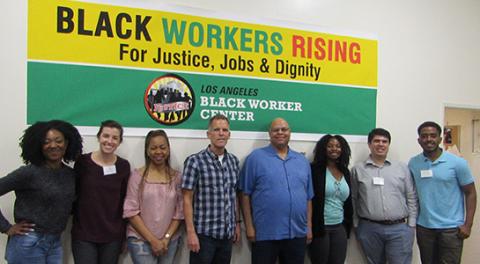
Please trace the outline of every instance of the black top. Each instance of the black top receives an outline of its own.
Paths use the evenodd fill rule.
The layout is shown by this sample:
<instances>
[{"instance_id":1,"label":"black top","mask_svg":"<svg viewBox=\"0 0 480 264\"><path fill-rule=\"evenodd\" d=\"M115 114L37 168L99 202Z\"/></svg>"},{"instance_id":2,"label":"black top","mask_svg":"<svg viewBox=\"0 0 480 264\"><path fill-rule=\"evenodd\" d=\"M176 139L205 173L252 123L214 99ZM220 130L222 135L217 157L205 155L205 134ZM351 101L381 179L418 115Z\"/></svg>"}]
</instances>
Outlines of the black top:
<instances>
[{"instance_id":1,"label":"black top","mask_svg":"<svg viewBox=\"0 0 480 264\"><path fill-rule=\"evenodd\" d=\"M312 200L312 232L314 237L319 237L325 235L324 218L324 209L326 174L326 166L311 165L312 173L312 179L314 192L314 196ZM343 207L344 217L343 225L345 226L347 237L349 237L353 221L353 212L351 196L351 190L350 194L345 202ZM350 178L350 172L347 170L343 171L344 177L350 189L351 189Z\"/></svg>"},{"instance_id":2,"label":"black top","mask_svg":"<svg viewBox=\"0 0 480 264\"><path fill-rule=\"evenodd\" d=\"M14 218L16 223L24 220L35 225L34 230L37 232L57 234L62 232L65 228L70 214L75 196L75 180L74 171L69 167L65 165L58 169L53 169L42 166L31 165L20 167L6 176L0 179L0 195L3 195L11 191L15 191L16 197L14 208ZM0 211L0 232L6 232L12 226Z\"/></svg>"},{"instance_id":3,"label":"black top","mask_svg":"<svg viewBox=\"0 0 480 264\"><path fill-rule=\"evenodd\" d=\"M74 169L77 174L77 200L74 207L72 233L73 240L81 240L98 243L107 243L115 241L120 241L125 238L126 220L122 218L123 210L123 205L126 194L130 170L130 165L128 161L118 156L115 164L115 173L104 175L103 167L95 163L91 157L91 152L80 156L75 163Z\"/></svg>"}]
</instances>

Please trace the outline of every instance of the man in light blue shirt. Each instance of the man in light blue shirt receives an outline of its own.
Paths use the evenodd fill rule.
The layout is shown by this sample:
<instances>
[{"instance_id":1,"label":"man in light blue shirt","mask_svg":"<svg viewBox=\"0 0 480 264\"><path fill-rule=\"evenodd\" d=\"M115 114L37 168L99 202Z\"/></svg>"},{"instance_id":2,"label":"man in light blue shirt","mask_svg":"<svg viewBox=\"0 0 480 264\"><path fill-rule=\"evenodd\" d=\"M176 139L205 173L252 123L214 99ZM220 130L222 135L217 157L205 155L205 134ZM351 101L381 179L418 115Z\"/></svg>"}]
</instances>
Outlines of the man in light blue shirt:
<instances>
[{"instance_id":1,"label":"man in light blue shirt","mask_svg":"<svg viewBox=\"0 0 480 264\"><path fill-rule=\"evenodd\" d=\"M441 127L434 122L428 121L420 125L417 131L419 136L418 141L424 152L410 159L409 166L412 173L417 187L420 208L420 212L417 222L417 241L419 246L422 263L460 263L463 245L463 240L470 236L476 205L476 191L473 177L465 160L442 150L439 145L442 140L441 136Z\"/></svg>"},{"instance_id":2,"label":"man in light blue shirt","mask_svg":"<svg viewBox=\"0 0 480 264\"><path fill-rule=\"evenodd\" d=\"M311 179L311 170L308 160L300 153L296 152L289 148L290 130L288 123L284 119L278 118L271 123L269 133L271 145L253 151L247 158L240 174L240 187L243 193L242 204L247 237L252 243L252 264L275 264L278 257L281 263L304 263L306 243L312 238L311 227L311 200L313 196L313 189Z\"/></svg>"}]
</instances>

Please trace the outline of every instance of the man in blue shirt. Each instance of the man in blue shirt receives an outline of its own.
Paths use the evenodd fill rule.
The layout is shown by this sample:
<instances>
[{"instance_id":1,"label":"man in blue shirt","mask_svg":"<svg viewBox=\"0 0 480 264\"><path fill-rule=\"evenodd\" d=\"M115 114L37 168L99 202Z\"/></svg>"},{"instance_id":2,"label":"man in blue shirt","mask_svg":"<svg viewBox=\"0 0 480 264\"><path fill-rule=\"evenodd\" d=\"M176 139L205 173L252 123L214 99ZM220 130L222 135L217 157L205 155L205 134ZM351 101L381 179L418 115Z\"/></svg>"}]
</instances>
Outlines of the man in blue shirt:
<instances>
[{"instance_id":1,"label":"man in blue shirt","mask_svg":"<svg viewBox=\"0 0 480 264\"><path fill-rule=\"evenodd\" d=\"M419 136L418 141L424 152L410 159L409 166L416 184L420 208L417 223L417 242L419 246L422 263L460 263L463 245L463 240L470 236L476 205L476 191L474 181L467 163L464 159L444 151L439 146L442 140L441 136L441 127L436 123L429 121L420 125L417 131Z\"/></svg>"},{"instance_id":2,"label":"man in blue shirt","mask_svg":"<svg viewBox=\"0 0 480 264\"><path fill-rule=\"evenodd\" d=\"M311 179L311 170L308 160L301 154L289 148L290 130L288 123L284 119L276 118L270 125L269 133L271 145L254 150L247 158L240 175L240 184L242 192L242 204L247 237L252 242L252 264L275 264L278 257L281 264L288 263L296 264L304 262L306 243L312 239L311 226L311 200L313 196L313 189Z\"/></svg>"},{"instance_id":3,"label":"man in blue shirt","mask_svg":"<svg viewBox=\"0 0 480 264\"><path fill-rule=\"evenodd\" d=\"M182 185L184 204L184 212L187 235L187 243L190 250L190 264L229 264L232 252L232 242L237 242L240 238L239 204L236 195L238 183L239 161L234 155L228 152L225 147L230 137L229 122L224 115L216 115L210 119L207 134L211 144L205 149L190 156L185 160Z\"/></svg>"}]
</instances>

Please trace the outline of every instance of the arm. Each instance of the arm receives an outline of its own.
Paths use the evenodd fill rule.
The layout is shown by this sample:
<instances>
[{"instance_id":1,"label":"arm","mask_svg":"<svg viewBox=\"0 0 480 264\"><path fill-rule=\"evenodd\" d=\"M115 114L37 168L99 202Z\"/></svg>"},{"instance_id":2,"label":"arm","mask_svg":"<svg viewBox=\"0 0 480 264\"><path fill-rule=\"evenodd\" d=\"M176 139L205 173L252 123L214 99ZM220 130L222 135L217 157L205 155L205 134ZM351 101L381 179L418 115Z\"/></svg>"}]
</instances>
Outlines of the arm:
<instances>
[{"instance_id":1,"label":"arm","mask_svg":"<svg viewBox=\"0 0 480 264\"><path fill-rule=\"evenodd\" d=\"M462 191L464 192L465 196L466 215L465 222L463 225L459 226L459 235L460 237L465 239L469 237L471 232L471 230L473 223L474 216L476 208L476 204L477 200L476 195L476 190L474 182L466 185L462 186Z\"/></svg>"},{"instance_id":2,"label":"arm","mask_svg":"<svg viewBox=\"0 0 480 264\"><path fill-rule=\"evenodd\" d=\"M406 176L405 181L405 192L406 202L408 210L408 220L407 222L409 226L414 228L416 225L416 221L418 213L418 203L416 189L414 183L413 176L407 166L405 169Z\"/></svg>"},{"instance_id":3,"label":"arm","mask_svg":"<svg viewBox=\"0 0 480 264\"><path fill-rule=\"evenodd\" d=\"M255 228L253 224L251 209L250 196L246 194L242 193L241 196L241 201L243 216L244 221L246 230L247 239L252 242L256 241L255 240Z\"/></svg>"},{"instance_id":4,"label":"arm","mask_svg":"<svg viewBox=\"0 0 480 264\"><path fill-rule=\"evenodd\" d=\"M312 228L312 202L310 199L307 204L307 244L308 244L312 241L313 237Z\"/></svg>"},{"instance_id":5,"label":"arm","mask_svg":"<svg viewBox=\"0 0 480 264\"><path fill-rule=\"evenodd\" d=\"M235 214L236 223L234 236L233 238L233 242L236 243L240 241L241 237L241 227L240 208L240 196L239 198L240 193L237 193L235 204L236 207Z\"/></svg>"},{"instance_id":6,"label":"arm","mask_svg":"<svg viewBox=\"0 0 480 264\"><path fill-rule=\"evenodd\" d=\"M356 227L358 226L358 216L356 207L358 196L358 190L357 177L357 173L355 168L356 167L352 168L351 177L351 195L353 214L352 218L353 222L353 226Z\"/></svg>"},{"instance_id":7,"label":"arm","mask_svg":"<svg viewBox=\"0 0 480 264\"><path fill-rule=\"evenodd\" d=\"M183 189L183 206L185 222L187 234L187 243L188 247L191 251L196 253L199 252L200 248L199 240L198 239L193 222L193 190L185 189Z\"/></svg>"}]
</instances>

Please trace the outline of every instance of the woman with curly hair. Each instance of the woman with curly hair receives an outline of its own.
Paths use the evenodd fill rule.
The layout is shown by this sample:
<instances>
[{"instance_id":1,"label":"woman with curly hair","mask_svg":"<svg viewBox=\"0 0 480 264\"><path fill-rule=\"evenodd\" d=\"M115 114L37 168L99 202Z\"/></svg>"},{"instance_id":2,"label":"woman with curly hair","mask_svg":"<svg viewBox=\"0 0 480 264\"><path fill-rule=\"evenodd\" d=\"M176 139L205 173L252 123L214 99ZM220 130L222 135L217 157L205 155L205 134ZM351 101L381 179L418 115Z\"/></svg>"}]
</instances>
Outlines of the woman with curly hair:
<instances>
[{"instance_id":1,"label":"woman with curly hair","mask_svg":"<svg viewBox=\"0 0 480 264\"><path fill-rule=\"evenodd\" d=\"M350 191L350 173L348 167L351 154L350 148L346 140L341 135L326 135L318 141L314 150L314 159L311 165L313 186L315 195L312 201L312 228L313 238L310 248L310 256L312 264L329 263L327 264L344 263L346 257L347 241L352 223L352 216L353 212Z\"/></svg>"},{"instance_id":2,"label":"woman with curly hair","mask_svg":"<svg viewBox=\"0 0 480 264\"><path fill-rule=\"evenodd\" d=\"M74 168L77 175L76 189L77 193L77 200L74 207L72 233L72 251L75 264L117 264L122 245L125 240L126 221L122 218L123 210L123 204L126 193L128 178L130 174L130 163L114 153L123 140L123 128L117 121L107 120L102 122L97 135L99 146L98 150L82 155L76 160Z\"/></svg>"},{"instance_id":3,"label":"woman with curly hair","mask_svg":"<svg viewBox=\"0 0 480 264\"><path fill-rule=\"evenodd\" d=\"M181 173L173 169L170 164L170 144L166 133L162 130L155 130L148 133L145 140L145 166L139 169L133 170L129 180L126 199L124 205L124 217L129 219L129 224L127 230L127 241L128 249L134 264L151 264L155 263L162 264L172 264L180 241L178 228L183 218L183 202L181 190Z\"/></svg>"},{"instance_id":4,"label":"woman with curly hair","mask_svg":"<svg viewBox=\"0 0 480 264\"><path fill-rule=\"evenodd\" d=\"M9 238L6 249L5 259L10 263L62 263L62 257L61 234L65 227L72 208L72 204L75 198L75 176L73 170L63 163L74 161L82 152L82 139L76 128L67 122L56 120L45 122L37 122L26 129L20 143L22 151L21 156L26 165L21 167L0 179L0 196L15 190L16 198L14 208L15 224L11 224L0 212L0 231L7 234Z\"/></svg>"}]
</instances>

